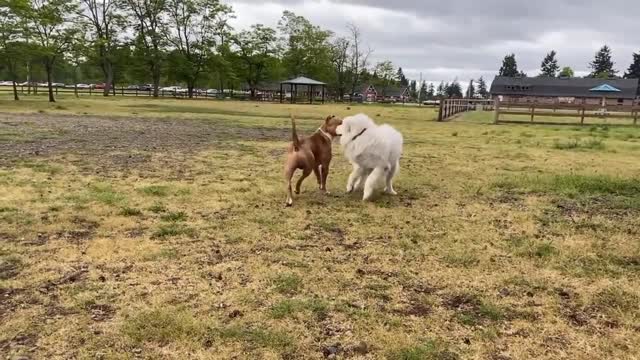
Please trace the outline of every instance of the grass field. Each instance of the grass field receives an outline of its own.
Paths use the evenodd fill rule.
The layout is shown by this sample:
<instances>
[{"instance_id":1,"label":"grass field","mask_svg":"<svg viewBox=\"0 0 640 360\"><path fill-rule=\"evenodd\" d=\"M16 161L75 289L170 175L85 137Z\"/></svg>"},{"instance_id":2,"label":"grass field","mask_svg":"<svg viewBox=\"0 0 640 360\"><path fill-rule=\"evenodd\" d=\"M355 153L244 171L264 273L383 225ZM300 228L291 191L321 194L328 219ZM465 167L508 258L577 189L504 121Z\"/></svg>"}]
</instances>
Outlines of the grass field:
<instances>
[{"instance_id":1,"label":"grass field","mask_svg":"<svg viewBox=\"0 0 640 360\"><path fill-rule=\"evenodd\" d=\"M640 128L612 126L539 126L523 124L490 125L491 114L472 113L447 123L436 123L434 109L359 105L298 106L236 102L134 99L63 99L51 106L38 96L16 103L0 97L0 354L2 358L65 359L319 359L323 358L386 359L636 359L640 351L640 176ZM310 177L293 208L284 208L283 153L290 135L289 113L294 112L304 133L312 133L327 115L345 116L361 111L402 131L405 138L405 152L396 184L397 198L381 195L372 203L361 203L359 194L345 195L344 188L350 167L336 146L329 182L330 196L321 195Z\"/></svg>"}]
</instances>

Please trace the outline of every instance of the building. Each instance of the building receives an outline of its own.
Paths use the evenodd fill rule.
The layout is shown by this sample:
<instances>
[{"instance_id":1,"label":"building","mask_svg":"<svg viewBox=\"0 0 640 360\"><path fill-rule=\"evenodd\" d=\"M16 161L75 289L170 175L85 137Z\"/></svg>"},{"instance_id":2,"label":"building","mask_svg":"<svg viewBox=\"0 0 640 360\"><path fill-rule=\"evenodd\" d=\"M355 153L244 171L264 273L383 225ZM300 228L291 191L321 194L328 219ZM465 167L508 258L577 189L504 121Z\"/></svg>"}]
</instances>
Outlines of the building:
<instances>
[{"instance_id":1,"label":"building","mask_svg":"<svg viewBox=\"0 0 640 360\"><path fill-rule=\"evenodd\" d=\"M395 87L391 86L387 87L380 87L376 88L373 84L369 84L356 87L363 90L354 94L355 97L361 97L363 101L370 102L405 102L411 100L409 87Z\"/></svg>"},{"instance_id":2,"label":"building","mask_svg":"<svg viewBox=\"0 0 640 360\"><path fill-rule=\"evenodd\" d=\"M604 103L608 105L633 105L639 95L639 79L608 79L586 78L518 77L508 77L496 76L492 84L490 91L492 98L511 103L575 104L600 105Z\"/></svg>"}]
</instances>

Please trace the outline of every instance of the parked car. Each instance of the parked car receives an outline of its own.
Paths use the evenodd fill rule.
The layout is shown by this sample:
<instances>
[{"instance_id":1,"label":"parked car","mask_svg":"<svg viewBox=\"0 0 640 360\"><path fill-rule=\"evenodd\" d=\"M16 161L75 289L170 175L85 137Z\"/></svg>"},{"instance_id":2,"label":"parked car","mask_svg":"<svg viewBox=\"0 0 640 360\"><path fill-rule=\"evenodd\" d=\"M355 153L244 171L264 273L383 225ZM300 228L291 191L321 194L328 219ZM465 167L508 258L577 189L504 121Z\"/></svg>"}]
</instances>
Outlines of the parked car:
<instances>
[{"instance_id":1,"label":"parked car","mask_svg":"<svg viewBox=\"0 0 640 360\"><path fill-rule=\"evenodd\" d=\"M0 86L13 86L13 82L11 81L0 81Z\"/></svg>"},{"instance_id":2,"label":"parked car","mask_svg":"<svg viewBox=\"0 0 640 360\"><path fill-rule=\"evenodd\" d=\"M181 88L180 86L167 86L169 87L164 87L160 88L160 91L163 92L174 93L178 92Z\"/></svg>"},{"instance_id":3,"label":"parked car","mask_svg":"<svg viewBox=\"0 0 640 360\"><path fill-rule=\"evenodd\" d=\"M93 87L95 89L104 89L106 85L105 83L97 83L99 84L94 84Z\"/></svg>"},{"instance_id":4,"label":"parked car","mask_svg":"<svg viewBox=\"0 0 640 360\"><path fill-rule=\"evenodd\" d=\"M131 90L139 90L140 88L140 86L136 85L128 85L126 88L126 89Z\"/></svg>"},{"instance_id":5,"label":"parked car","mask_svg":"<svg viewBox=\"0 0 640 360\"><path fill-rule=\"evenodd\" d=\"M37 83L37 86L40 87L48 87L48 83Z\"/></svg>"},{"instance_id":6,"label":"parked car","mask_svg":"<svg viewBox=\"0 0 640 360\"><path fill-rule=\"evenodd\" d=\"M65 86L65 84L63 83L52 83L52 86L55 87L60 88L64 88Z\"/></svg>"},{"instance_id":7,"label":"parked car","mask_svg":"<svg viewBox=\"0 0 640 360\"><path fill-rule=\"evenodd\" d=\"M91 85L87 84L76 84L75 87L77 87L79 89L90 89L91 87Z\"/></svg>"},{"instance_id":8,"label":"parked car","mask_svg":"<svg viewBox=\"0 0 640 360\"><path fill-rule=\"evenodd\" d=\"M207 91L206 89L206 94L209 95L215 95L219 93L218 89L208 89Z\"/></svg>"}]
</instances>

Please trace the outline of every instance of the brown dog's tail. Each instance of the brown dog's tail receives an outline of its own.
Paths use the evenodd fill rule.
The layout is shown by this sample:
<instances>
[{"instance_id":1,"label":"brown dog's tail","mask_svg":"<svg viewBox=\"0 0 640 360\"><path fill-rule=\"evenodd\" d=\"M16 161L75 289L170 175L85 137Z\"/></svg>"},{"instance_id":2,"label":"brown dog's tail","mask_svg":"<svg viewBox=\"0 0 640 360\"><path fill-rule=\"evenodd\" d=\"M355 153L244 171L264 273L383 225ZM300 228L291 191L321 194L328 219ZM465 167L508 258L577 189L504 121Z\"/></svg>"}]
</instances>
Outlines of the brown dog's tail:
<instances>
[{"instance_id":1,"label":"brown dog's tail","mask_svg":"<svg viewBox=\"0 0 640 360\"><path fill-rule=\"evenodd\" d=\"M293 116L294 115L291 115L292 127L292 138L293 146L295 151L299 151L300 147L300 144L299 139L297 135L296 128L295 120Z\"/></svg>"}]
</instances>

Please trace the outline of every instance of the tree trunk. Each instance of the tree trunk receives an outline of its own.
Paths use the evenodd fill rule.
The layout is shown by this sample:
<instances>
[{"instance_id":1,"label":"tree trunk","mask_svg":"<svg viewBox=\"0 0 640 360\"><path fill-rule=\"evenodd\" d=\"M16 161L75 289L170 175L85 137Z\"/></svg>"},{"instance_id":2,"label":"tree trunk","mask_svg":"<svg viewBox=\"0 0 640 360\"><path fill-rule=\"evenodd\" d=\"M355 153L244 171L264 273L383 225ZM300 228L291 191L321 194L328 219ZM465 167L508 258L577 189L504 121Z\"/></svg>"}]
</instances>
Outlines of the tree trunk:
<instances>
[{"instance_id":1,"label":"tree trunk","mask_svg":"<svg viewBox=\"0 0 640 360\"><path fill-rule=\"evenodd\" d=\"M187 85L188 94L188 98L191 99L193 98L193 92L195 85L193 82L188 82Z\"/></svg>"},{"instance_id":2,"label":"tree trunk","mask_svg":"<svg viewBox=\"0 0 640 360\"><path fill-rule=\"evenodd\" d=\"M14 77L14 80L12 81L13 87L14 99L15 101L19 101L20 100L18 95L17 86L15 79L15 75Z\"/></svg>"},{"instance_id":3,"label":"tree trunk","mask_svg":"<svg viewBox=\"0 0 640 360\"><path fill-rule=\"evenodd\" d=\"M52 64L47 60L45 64L45 68L47 75L48 88L49 96L49 102L56 102L55 98L54 98L52 82Z\"/></svg>"},{"instance_id":4,"label":"tree trunk","mask_svg":"<svg viewBox=\"0 0 640 360\"><path fill-rule=\"evenodd\" d=\"M114 80L113 65L109 59L105 58L103 58L102 64L102 68L105 81L104 87L103 96L107 97L109 96L109 92L114 85Z\"/></svg>"},{"instance_id":5,"label":"tree trunk","mask_svg":"<svg viewBox=\"0 0 640 360\"><path fill-rule=\"evenodd\" d=\"M157 64L152 67L152 75L154 88L153 91L153 95L154 99L159 97L159 93L160 73L159 64Z\"/></svg>"},{"instance_id":6,"label":"tree trunk","mask_svg":"<svg viewBox=\"0 0 640 360\"><path fill-rule=\"evenodd\" d=\"M31 62L27 62L27 91L28 95L31 95L31 81L32 77Z\"/></svg>"}]
</instances>

